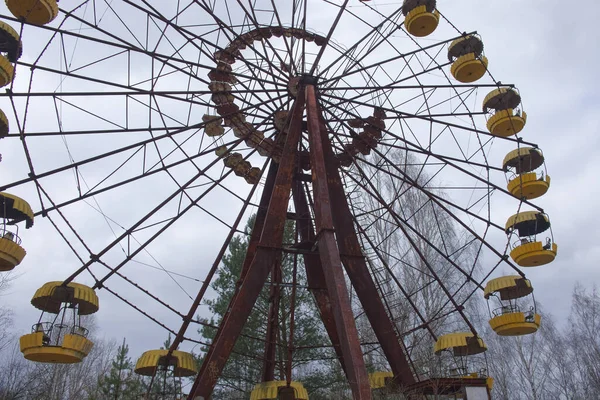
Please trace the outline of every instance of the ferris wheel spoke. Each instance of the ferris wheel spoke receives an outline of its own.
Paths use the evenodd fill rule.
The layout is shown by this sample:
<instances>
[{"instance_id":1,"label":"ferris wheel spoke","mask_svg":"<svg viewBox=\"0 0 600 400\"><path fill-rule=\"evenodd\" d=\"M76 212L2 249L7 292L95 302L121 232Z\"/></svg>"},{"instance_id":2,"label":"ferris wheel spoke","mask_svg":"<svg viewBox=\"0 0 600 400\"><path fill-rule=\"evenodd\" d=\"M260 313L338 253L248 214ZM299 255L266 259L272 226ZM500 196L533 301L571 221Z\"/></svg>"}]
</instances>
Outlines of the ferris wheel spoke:
<instances>
[{"instance_id":1,"label":"ferris wheel spoke","mask_svg":"<svg viewBox=\"0 0 600 400\"><path fill-rule=\"evenodd\" d=\"M173 136L194 129L200 129L204 127L206 123L202 122L193 126L168 131L166 127L156 129L159 131L167 130L167 133L158 136L154 136L148 139L132 144L101 154L87 158L52 170L37 174L35 173L29 178L13 182L3 186L1 190L5 190L15 186L21 185L31 181L55 175L61 172L77 168L90 163L131 150L135 153L146 149L147 145L155 144L161 140L169 139L173 140ZM139 176L140 178L151 173L158 163L147 169L144 162L143 174ZM234 148L241 142L241 138L230 143ZM186 161L186 159L171 163L172 166L176 166ZM194 158L204 155L210 152L206 150L197 154ZM149 131L152 133L155 129L145 129L139 131L144 132ZM167 156L169 156L175 152L170 151ZM62 136L63 132L56 132ZM191 136L186 139L186 141L192 137Z\"/></svg>"},{"instance_id":2,"label":"ferris wheel spoke","mask_svg":"<svg viewBox=\"0 0 600 400\"><path fill-rule=\"evenodd\" d=\"M160 172L164 172L189 162L207 155L213 153L213 150L211 149L174 162L169 164L164 164L159 161L142 173L116 183L102 187L99 187L116 172L125 167L125 163L121 164L118 168L85 192L80 192L78 196L50 207L45 207L40 211L33 214L37 216L41 215L86 199L121 187L139 180L150 177ZM235 145L239 144L242 140L236 140L226 144ZM141 150L138 149L132 156ZM53 174L48 174L48 176L53 176ZM39 181L40 176L36 177Z\"/></svg>"},{"instance_id":3,"label":"ferris wheel spoke","mask_svg":"<svg viewBox=\"0 0 600 400\"><path fill-rule=\"evenodd\" d=\"M388 160L388 165L392 166L389 168L394 170L401 175L398 175L394 172L382 168L366 160L362 159L360 161L366 165L379 170L383 173L387 174L396 179L403 177L405 179L429 197L433 201L437 204L442 203L446 204L451 207L483 222L487 223L501 231L504 231L504 227L491 222L476 213L449 200L426 189L413 178L409 176L404 172L394 165ZM453 215L453 217L456 221L460 221L460 218L454 216L454 214L447 210L444 210L450 214L448 215Z\"/></svg>"},{"instance_id":4,"label":"ferris wheel spoke","mask_svg":"<svg viewBox=\"0 0 600 400\"><path fill-rule=\"evenodd\" d=\"M230 42L239 37L239 35L226 23L220 18L216 14L206 3L206 0L194 0L198 5L206 11L220 28ZM271 64L268 57L253 46L253 44L246 42L246 44L259 59L267 63L271 66ZM269 73L269 71L264 69L258 65L254 64L250 64L252 67L265 73ZM283 70L275 65L271 67L284 77L285 74ZM244 7L244 15L251 20L253 19L248 14ZM245 63L247 63L246 58L240 59ZM278 75L271 74L275 77ZM237 0L240 5L241 3Z\"/></svg>"},{"instance_id":5,"label":"ferris wheel spoke","mask_svg":"<svg viewBox=\"0 0 600 400\"><path fill-rule=\"evenodd\" d=\"M430 262L416 243L415 240L406 228L408 228L422 240L423 240L435 251L444 254L437 247L432 244L416 229L401 218L383 198L377 191L377 190L370 181L366 180L366 185L363 189L377 201L387 208L390 214L403 232L404 236L421 261L427 268L438 284L444 293L448 300L450 300L457 311L463 318L473 333L476 334L476 329L470 322L459 305L454 299L450 291L442 281ZM469 274L452 261L447 259L451 264L469 280L478 285L480 284ZM369 178L364 174L361 168L358 165L357 168L363 179ZM350 175L347 176L351 179L355 181L355 183L360 185L359 181Z\"/></svg>"},{"instance_id":6,"label":"ferris wheel spoke","mask_svg":"<svg viewBox=\"0 0 600 400\"><path fill-rule=\"evenodd\" d=\"M174 335L177 333L170 328L164 323L160 321L155 317L149 314L149 312L145 311L128 300L116 292L104 285L101 287L124 303L128 305L136 311L164 329L169 333Z\"/></svg>"},{"instance_id":7,"label":"ferris wheel spoke","mask_svg":"<svg viewBox=\"0 0 600 400\"><path fill-rule=\"evenodd\" d=\"M374 30L366 36L358 40L357 44L365 41L363 46L351 47L352 57L347 57L345 63L340 63L336 69L329 74L333 76L346 77L349 71L361 65L364 60L383 44L386 43L399 54L398 50L388 39L397 31L399 24L395 21L401 17L401 8L394 12L388 17L383 17L384 21L379 25L377 30ZM352 14L358 19L372 28L374 27L356 15ZM333 65L328 66L333 68ZM343 68L342 72L339 71Z\"/></svg>"},{"instance_id":8,"label":"ferris wheel spoke","mask_svg":"<svg viewBox=\"0 0 600 400\"><path fill-rule=\"evenodd\" d=\"M357 14L347 10L352 15L370 28L369 32L361 38L357 40L354 44L347 49L346 52L355 55L366 49L368 45L366 43L361 49L360 45L371 37L376 37L381 36L379 30L384 28L385 23L392 23L392 18L396 16L401 9L400 9L392 13L389 17L383 17L383 21L375 26L371 25L358 15ZM324 77L327 72L345 58L343 53L340 56L320 71L319 77ZM346 62L358 65L361 62L355 63L353 61L348 59ZM362 57L364 58L370 51L365 51ZM378 45L371 48L373 49L379 46ZM338 66L337 72L341 66ZM325 2L331 3L329 0ZM348 67L344 70L347 71ZM335 73L330 75L336 75Z\"/></svg>"},{"instance_id":9,"label":"ferris wheel spoke","mask_svg":"<svg viewBox=\"0 0 600 400\"><path fill-rule=\"evenodd\" d=\"M362 66L344 74L334 77L325 79L320 83L324 87L330 87L335 85L340 79L349 77L358 73L368 72L370 70L374 68L381 67L391 62L401 60L414 55L419 54L438 47L443 46L462 36L454 38L423 47L420 47L416 50L410 52L398 54L383 60L366 66ZM437 70L441 67L447 66L451 62L447 62L436 66L419 73L422 74L432 72ZM413 75L393 83L395 85L401 82L413 78Z\"/></svg>"},{"instance_id":10,"label":"ferris wheel spoke","mask_svg":"<svg viewBox=\"0 0 600 400\"><path fill-rule=\"evenodd\" d=\"M133 233L142 228L144 223L150 219L155 213L177 197L183 195L184 190L190 186L211 167L220 160L216 159L204 169L182 185L157 206L145 215L107 246L97 253L91 255L91 260L87 262L70 276L65 280L65 284L70 282L91 265ZM121 262L96 283L95 287L99 287L111 276L118 271L130 260L143 250L158 237L198 203L203 198L213 189L219 185L232 171L229 171L222 176L210 185L188 205L178 211L176 215L174 216L136 249L127 254L125 260Z\"/></svg>"},{"instance_id":11,"label":"ferris wheel spoke","mask_svg":"<svg viewBox=\"0 0 600 400\"><path fill-rule=\"evenodd\" d=\"M451 122L428 117L427 115L417 115L397 110L393 108L378 105L379 108L396 116L396 118L402 119L406 117L416 119L423 120L432 123L441 125L443 127L450 127L487 136L491 138L497 138L489 132L475 128L456 124ZM323 101L341 111L346 111L339 105L346 102L350 102L362 106L372 107L372 105L364 101L351 100L342 98L341 97L329 94L320 94ZM501 139L533 147L539 147L534 143L528 142L518 138L518 139L509 137ZM388 130L386 130L385 133L404 141L404 139L402 139ZM339 100L341 103L335 103L324 99L329 98L335 100ZM355 114L355 118L359 118L361 117Z\"/></svg>"},{"instance_id":12,"label":"ferris wheel spoke","mask_svg":"<svg viewBox=\"0 0 600 400\"><path fill-rule=\"evenodd\" d=\"M491 224L503 233L505 228L494 224L490 221L448 200L425 189L405 172L392 162L388 160L388 164L396 173L384 170L382 172L389 175L394 178L409 181L412 185L429 198L449 216L472 235L485 244L487 248L496 254L500 258L505 259L505 256L496 250L491 244L486 241L479 235L460 218L448 209L445 204L487 224ZM483 180L482 178L460 167L454 166L461 171L468 174L477 179ZM361 159L360 162L374 168L380 168L375 164L371 163L365 159ZM519 269L507 259L504 261L512 268L519 272ZM385 155L376 149L372 150L382 158L386 159ZM361 174L365 174L355 160L354 165ZM356 184L360 184L358 180L350 175L348 175ZM325 112L329 114L331 113L328 108L324 108ZM429 152L432 156L437 158L436 154ZM492 187L492 183L483 181ZM368 186L373 184L367 180ZM498 187L496 188L500 190L504 190Z\"/></svg>"},{"instance_id":13,"label":"ferris wheel spoke","mask_svg":"<svg viewBox=\"0 0 600 400\"><path fill-rule=\"evenodd\" d=\"M135 3L125 0L126 3L145 13L150 17L158 19L170 28L177 32L194 48L202 55L204 55L209 59L214 62L214 56L202 47L214 47L214 44L176 24L162 15L154 8L144 1L152 10L146 9ZM187 66L199 67L207 70L211 70L215 67L192 62L184 57L176 58L172 55L165 55L154 52L149 52L143 48L137 50L154 58L161 60L172 67L168 61L173 61L182 63ZM242 61L254 69L263 70L260 66L251 63L247 60L243 59ZM244 76L233 72L232 75L248 78L256 79L256 76ZM175 51L175 54L179 54L179 50L172 46ZM269 81L268 83L275 85L281 84ZM200 47L194 42L200 41ZM88 23L84 20L79 20L83 23ZM219 27L223 28L222 23ZM205 83L204 79L200 79Z\"/></svg>"},{"instance_id":14,"label":"ferris wheel spoke","mask_svg":"<svg viewBox=\"0 0 600 400\"><path fill-rule=\"evenodd\" d=\"M206 124L203 122L194 126L192 126L178 129L162 135L153 137L113 150L78 161L73 162L70 164L37 174L35 174L31 177L4 185L0 189L4 191L10 188L27 183L35 179L39 179L55 175L62 172L80 167L103 159L114 155L130 151L138 152L142 150L147 146L159 140L167 139L171 136L183 133L193 129L200 129ZM203 153L208 155L208 150ZM146 128L143 132L148 132ZM56 133L62 135L63 132ZM148 173L151 168L147 171ZM239 141L234 142L239 143Z\"/></svg>"},{"instance_id":15,"label":"ferris wheel spoke","mask_svg":"<svg viewBox=\"0 0 600 400\"><path fill-rule=\"evenodd\" d=\"M479 180L485 185L489 185L489 175L487 176L487 180L480 176L467 171L459 167L452 166L461 170L461 172L467 172L470 176L474 177ZM439 156L429 150L425 152L428 158L432 156L439 159ZM506 190L499 187L493 184L494 189L498 189L508 194L510 194ZM446 160L442 160L444 164L442 164L442 168L444 168L451 164ZM473 214L467 209L462 208L461 210L470 214ZM417 180L425 165L424 163L422 169L417 176ZM405 139L401 139L403 142L410 143ZM332 107L327 111L331 114L331 109L335 109ZM477 216L478 219L481 219L481 217ZM411 144L416 147L418 145ZM385 141L380 143L385 144ZM396 137L400 139L400 138L397 135ZM387 129L386 132L390 132ZM336 117L333 118L335 121ZM438 173L442 170L440 169ZM489 197L489 190L488 195Z\"/></svg>"},{"instance_id":16,"label":"ferris wheel spoke","mask_svg":"<svg viewBox=\"0 0 600 400\"><path fill-rule=\"evenodd\" d=\"M169 349L169 352L176 350L181 342L184 340L184 336L190 324L195 317L197 310L203 299L215 275L224 255L234 236L238 231L240 223L250 204L258 185L254 185L250 191L229 231L227 236L204 279L202 285L187 314L183 319L183 323L179 331L176 335ZM274 171L277 167L271 162L268 176L267 176L261 202L258 206L258 213L262 213L267 203L269 189L272 185L274 176ZM266 168L266 162L263 168L263 175Z\"/></svg>"},{"instance_id":17,"label":"ferris wheel spoke","mask_svg":"<svg viewBox=\"0 0 600 400\"><path fill-rule=\"evenodd\" d=\"M363 187L363 190L370 196L380 202L380 204L388 210L395 224L398 224L399 228L407 239L408 239L412 246L416 245L414 239L410 239L409 232L412 232L431 249L433 250L451 263L453 267L463 274L468 280L479 286L481 286L477 280L473 279L472 275L450 259L449 255L435 245L431 241L414 226L410 224L408 219L402 217L392 208L391 203L386 201L373 187L369 188ZM434 271L429 272L435 280L437 279ZM358 184L358 180L351 176L349 178L353 180ZM360 170L363 179L367 176ZM430 261L422 260L422 261L427 263ZM408 230L402 228L407 226Z\"/></svg>"},{"instance_id":18,"label":"ferris wheel spoke","mask_svg":"<svg viewBox=\"0 0 600 400\"><path fill-rule=\"evenodd\" d=\"M326 37L325 43L320 49L310 70L308 74L312 76L315 75L316 69L326 49L329 45L330 40L338 25L342 17L343 13L346 9L349 0L343 0L343 4L339 5L339 10L330 28Z\"/></svg>"}]
</instances>

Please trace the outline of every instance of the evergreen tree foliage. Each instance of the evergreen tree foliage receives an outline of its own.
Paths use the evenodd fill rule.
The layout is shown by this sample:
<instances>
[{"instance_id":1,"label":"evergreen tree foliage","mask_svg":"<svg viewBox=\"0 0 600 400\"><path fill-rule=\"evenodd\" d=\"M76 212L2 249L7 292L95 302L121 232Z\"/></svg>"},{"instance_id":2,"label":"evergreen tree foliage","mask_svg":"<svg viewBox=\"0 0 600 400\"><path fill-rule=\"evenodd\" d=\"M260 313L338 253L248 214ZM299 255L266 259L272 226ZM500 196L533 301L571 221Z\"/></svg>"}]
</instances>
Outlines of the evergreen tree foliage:
<instances>
[{"instance_id":1,"label":"evergreen tree foliage","mask_svg":"<svg viewBox=\"0 0 600 400\"><path fill-rule=\"evenodd\" d=\"M304 383L312 398L319 399L319 392L328 391L331 386L345 380L332 348L302 348L313 346L318 343L327 343L328 339L311 294L306 288L306 280L302 258L298 256L296 262L298 287L295 300L295 322L293 348L301 348L294 351L294 359L293 368L292 379ZM261 372L265 346L264 339L267 328L267 318L269 310L270 281L265 284L228 361L223 371L221 379L215 391L214 398L247 399L255 384L261 382ZM216 329L212 327L218 324L225 313L236 288L248 246L248 239L256 218L252 216L248 221L245 230L245 235L238 235L232 239L212 287L216 294L215 298L205 301L214 317L198 331L207 342L211 342L216 333ZM291 284L293 280L294 255L284 253L281 264L283 286L280 301L277 359L275 379L286 380L285 370L289 340L289 327L292 297ZM294 224L288 221L283 240L285 246L294 243L295 231Z\"/></svg>"},{"instance_id":2,"label":"evergreen tree foliage","mask_svg":"<svg viewBox=\"0 0 600 400\"><path fill-rule=\"evenodd\" d=\"M142 380L133 372L134 365L128 356L129 348L124 338L122 345L118 347L116 355L112 362L111 368L107 375L101 376L98 383L99 391L104 399L121 399L125 400L132 399L139 399L144 392L144 386Z\"/></svg>"}]
</instances>

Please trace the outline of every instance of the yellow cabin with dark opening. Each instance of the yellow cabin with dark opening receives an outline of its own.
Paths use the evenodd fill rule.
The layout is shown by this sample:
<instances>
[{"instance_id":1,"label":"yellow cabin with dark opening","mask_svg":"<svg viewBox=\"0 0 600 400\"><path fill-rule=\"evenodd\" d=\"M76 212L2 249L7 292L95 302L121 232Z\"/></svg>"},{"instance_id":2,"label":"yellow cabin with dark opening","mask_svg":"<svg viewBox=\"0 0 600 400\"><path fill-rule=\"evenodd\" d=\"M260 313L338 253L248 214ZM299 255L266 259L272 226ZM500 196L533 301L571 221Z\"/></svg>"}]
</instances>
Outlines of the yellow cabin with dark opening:
<instances>
[{"instance_id":1,"label":"yellow cabin with dark opening","mask_svg":"<svg viewBox=\"0 0 600 400\"><path fill-rule=\"evenodd\" d=\"M525 112L521 113L516 113L513 109L499 110L491 117L488 120L486 125L489 132L496 136L503 137L509 137L521 132L526 123L527 115Z\"/></svg>"},{"instance_id":2,"label":"yellow cabin with dark opening","mask_svg":"<svg viewBox=\"0 0 600 400\"><path fill-rule=\"evenodd\" d=\"M440 15L437 10L428 11L427 6L423 5L413 9L406 15L404 23L406 30L412 35L416 37L424 37L429 35L435 31L439 23Z\"/></svg>"},{"instance_id":3,"label":"yellow cabin with dark opening","mask_svg":"<svg viewBox=\"0 0 600 400\"><path fill-rule=\"evenodd\" d=\"M18 234L18 227L13 228L11 227L25 220L25 227L29 228L33 226L34 218L33 212L29 204L24 200L17 196L2 192L0 192L0 216L3 220L3 226L0 230L0 271L9 271L13 269L22 262L26 254L25 250L21 245L21 239Z\"/></svg>"},{"instance_id":4,"label":"yellow cabin with dark opening","mask_svg":"<svg viewBox=\"0 0 600 400\"><path fill-rule=\"evenodd\" d=\"M137 362L134 370L136 374L146 376L152 376L155 374L158 367L165 367L163 368L173 367L173 373L175 377L184 377L193 376L198 373L197 365L192 354L182 351L174 350L169 358L167 359L168 350L164 349L152 350L144 352Z\"/></svg>"},{"instance_id":5,"label":"yellow cabin with dark opening","mask_svg":"<svg viewBox=\"0 0 600 400\"><path fill-rule=\"evenodd\" d=\"M78 315L91 315L99 310L99 300L94 290L86 285L73 282L68 283L65 288L60 281L53 281L45 284L36 291L30 303L38 309L48 313L57 314L59 313L64 303L75 304L78 309Z\"/></svg>"},{"instance_id":6,"label":"yellow cabin with dark opening","mask_svg":"<svg viewBox=\"0 0 600 400\"><path fill-rule=\"evenodd\" d=\"M10 237L6 232L0 239L0 272L4 272L13 270L16 266L20 264L24 258L26 254L26 252L24 248L20 246L20 241L16 242L14 237Z\"/></svg>"},{"instance_id":7,"label":"yellow cabin with dark opening","mask_svg":"<svg viewBox=\"0 0 600 400\"><path fill-rule=\"evenodd\" d=\"M474 82L482 78L487 70L488 62L487 58L483 54L483 44L480 38L475 35L469 35L453 40L448 49L448 59L452 62L451 69L451 73L457 81L464 83L469 83Z\"/></svg>"},{"instance_id":8,"label":"yellow cabin with dark opening","mask_svg":"<svg viewBox=\"0 0 600 400\"><path fill-rule=\"evenodd\" d=\"M308 393L302 384L303 383L292 381L290 384L289 389L286 381L271 381L257 384L251 392L250 400L273 400L278 399L281 391L284 390L290 390L294 392L294 400L308 400Z\"/></svg>"},{"instance_id":9,"label":"yellow cabin with dark opening","mask_svg":"<svg viewBox=\"0 0 600 400\"><path fill-rule=\"evenodd\" d=\"M483 111L488 114L487 121L487 128L490 133L496 136L503 137L509 137L521 132L527 122L527 114L520 109L521 101L521 96L515 89L502 87L491 91L485 98L483 102Z\"/></svg>"},{"instance_id":10,"label":"yellow cabin with dark opening","mask_svg":"<svg viewBox=\"0 0 600 400\"><path fill-rule=\"evenodd\" d=\"M547 238L545 243L537 239L537 235L541 234L550 228L550 222L548 216L537 211L528 211L517 214L510 217L507 222L505 228L508 235L515 234L520 238L516 243L513 243L513 247L510 253L511 258L519 265L525 267L531 267L544 265L553 261L557 254L557 245L551 238Z\"/></svg>"},{"instance_id":11,"label":"yellow cabin with dark opening","mask_svg":"<svg viewBox=\"0 0 600 400\"><path fill-rule=\"evenodd\" d=\"M439 337L434 346L434 353L439 354L443 351L448 350L452 352L454 356L461 357L473 355L482 353L486 351L487 347L483 341L483 339L475 336L472 332L457 332L444 335Z\"/></svg>"},{"instance_id":12,"label":"yellow cabin with dark opening","mask_svg":"<svg viewBox=\"0 0 600 400\"><path fill-rule=\"evenodd\" d=\"M551 179L549 175L542 170L538 172L535 171L544 166L544 157L540 149L529 147L524 147L509 152L504 159L503 166L505 173L510 173L507 189L512 195L520 199L531 200L543 196L549 190Z\"/></svg>"},{"instance_id":13,"label":"yellow cabin with dark opening","mask_svg":"<svg viewBox=\"0 0 600 400\"><path fill-rule=\"evenodd\" d=\"M0 55L0 87L8 85L13 81L14 77L14 68L10 61L9 61L7 57Z\"/></svg>"},{"instance_id":14,"label":"yellow cabin with dark opening","mask_svg":"<svg viewBox=\"0 0 600 400\"><path fill-rule=\"evenodd\" d=\"M476 336L471 332L456 332L440 336L434 346L434 353L439 356L444 352L450 352L454 358L454 362L458 364L457 368L449 369L447 377L464 379L465 378L488 378L478 372L472 372L475 368L471 361L469 361L469 357L475 355L483 353L488 350L482 338ZM490 388L493 383L493 379L488 379L486 382Z\"/></svg>"},{"instance_id":15,"label":"yellow cabin with dark opening","mask_svg":"<svg viewBox=\"0 0 600 400\"><path fill-rule=\"evenodd\" d=\"M535 332L539 329L541 322L541 316L534 311L533 307L529 310L522 310L515 300L529 296L533 293L533 288L530 281L518 275L512 275L496 278L488 281L484 290L484 296L489 302L491 297L496 297L500 302L500 307L493 311L493 316L489 322L490 326L498 335L505 336L516 336L530 334Z\"/></svg>"},{"instance_id":16,"label":"yellow cabin with dark opening","mask_svg":"<svg viewBox=\"0 0 600 400\"><path fill-rule=\"evenodd\" d=\"M16 30L6 23L0 21L0 53L6 54L6 58L12 63L16 62L20 58L22 54L22 43L19 35Z\"/></svg>"},{"instance_id":17,"label":"yellow cabin with dark opening","mask_svg":"<svg viewBox=\"0 0 600 400\"><path fill-rule=\"evenodd\" d=\"M89 353L93 347L93 342L87 338L88 330L81 325L80 316L95 313L99 308L99 301L93 289L87 286L72 282L66 285L58 281L47 283L37 290L31 301L33 306L51 315L49 322L39 322L33 325L32 333L20 337L20 349L26 359L37 362L68 364L81 362Z\"/></svg>"}]
</instances>

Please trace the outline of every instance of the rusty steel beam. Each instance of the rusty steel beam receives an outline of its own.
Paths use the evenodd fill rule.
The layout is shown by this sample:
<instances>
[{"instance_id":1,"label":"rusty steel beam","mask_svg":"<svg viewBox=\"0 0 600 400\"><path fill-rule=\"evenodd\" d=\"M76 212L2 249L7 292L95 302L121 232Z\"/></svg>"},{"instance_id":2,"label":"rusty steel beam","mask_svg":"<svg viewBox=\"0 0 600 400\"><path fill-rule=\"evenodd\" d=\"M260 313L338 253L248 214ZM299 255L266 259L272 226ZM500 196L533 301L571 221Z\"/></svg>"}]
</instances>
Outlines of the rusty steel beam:
<instances>
[{"instance_id":1,"label":"rusty steel beam","mask_svg":"<svg viewBox=\"0 0 600 400\"><path fill-rule=\"evenodd\" d=\"M256 252L257 245L263 228L266 214L270 199L270 195L273 189L278 171L278 164L271 161L265 183L258 210L255 218L255 222L252 230L240 276L236 284L235 292L231 301L237 296L238 291L247 270ZM214 262L211 272L203 284L202 288L194 302L195 309L197 308L206 291L220 261L220 258ZM220 337L223 324L219 324L215 338ZM228 308L222 320L228 319L232 308ZM213 347L211 345L205 357L209 357L212 353ZM181 338L180 342L182 341L185 331L183 328L180 332ZM199 372L202 373L205 366L203 363ZM172 346L170 350L171 351L177 348ZM193 315L193 313L190 309L190 315ZM173 345L177 342L177 337L176 339Z\"/></svg>"},{"instance_id":2,"label":"rusty steel beam","mask_svg":"<svg viewBox=\"0 0 600 400\"><path fill-rule=\"evenodd\" d=\"M271 161L269 172L266 179L261 198L248 244L247 252L241 272L240 277L240 282L238 282L238 288L241 283L242 278L244 277L252 261L257 249L263 229L272 192L275 184L275 180L278 172L279 165L273 161Z\"/></svg>"},{"instance_id":3,"label":"rusty steel beam","mask_svg":"<svg viewBox=\"0 0 600 400\"><path fill-rule=\"evenodd\" d=\"M308 287L314 298L322 320L335 352L344 372L348 376L340 344L340 340L335 323L329 294L326 289L326 283L320 259L317 254L303 254L306 275ZM296 222L301 242L310 243L315 243L315 235L308 204L302 182L297 180L292 188L294 205L297 216Z\"/></svg>"},{"instance_id":4,"label":"rusty steel beam","mask_svg":"<svg viewBox=\"0 0 600 400\"><path fill-rule=\"evenodd\" d=\"M341 256L344 266L369 321L394 374L395 381L402 386L413 384L415 380L390 318L386 312L385 308L369 270L356 233L350 208L347 202L336 159L332 149L326 126L318 104L316 104L323 147L328 186L331 202L332 215L337 236Z\"/></svg>"},{"instance_id":5,"label":"rusty steel beam","mask_svg":"<svg viewBox=\"0 0 600 400\"><path fill-rule=\"evenodd\" d=\"M300 88L294 107L282 156L266 215L264 225L257 248L237 293L229 304L230 313L221 322L218 336L214 339L210 350L205 357L200 371L192 387L188 399L192 400L198 397L209 399L236 342L248 318L273 265L281 255L281 246L283 237L289 199L295 167L297 149L302 130L302 120L304 109L304 89Z\"/></svg>"},{"instance_id":6,"label":"rusty steel beam","mask_svg":"<svg viewBox=\"0 0 600 400\"><path fill-rule=\"evenodd\" d=\"M171 356L173 351L175 351L184 339L184 335L197 310L197 309L205 294L227 248L227 245L232 238L242 217L250 202L251 197L248 197L231 230L223 246L220 250L207 275L188 313L184 318L184 322L179 330L168 351L167 358ZM269 197L265 192L271 192L277 172L278 164L272 162L269 167L269 170L266 178L264 190L260 201L259 208L255 222L255 229L257 226L257 221L262 220L258 217L262 216L263 223L265 211L268 205ZM259 229L262 230L262 224ZM251 250L249 245L248 251Z\"/></svg>"},{"instance_id":7,"label":"rusty steel beam","mask_svg":"<svg viewBox=\"0 0 600 400\"><path fill-rule=\"evenodd\" d=\"M310 155L315 203L314 210L317 229L317 237L319 253L328 292L332 299L332 309L338 332L340 336L341 348L345 360L348 381L353 393L353 400L368 400L372 399L371 391L367 372L353 315L343 272L335 235L325 162L325 158L319 112L317 105L316 92L313 85L307 84L306 89L307 118L309 135Z\"/></svg>"},{"instance_id":8,"label":"rusty steel beam","mask_svg":"<svg viewBox=\"0 0 600 400\"><path fill-rule=\"evenodd\" d=\"M270 305L268 315L264 358L262 372L262 382L275 381L274 377L276 362L277 337L279 326L279 313L281 294L281 284L282 280L281 261L272 265L271 276L271 280L272 284L270 290L270 295L269 299Z\"/></svg>"}]
</instances>

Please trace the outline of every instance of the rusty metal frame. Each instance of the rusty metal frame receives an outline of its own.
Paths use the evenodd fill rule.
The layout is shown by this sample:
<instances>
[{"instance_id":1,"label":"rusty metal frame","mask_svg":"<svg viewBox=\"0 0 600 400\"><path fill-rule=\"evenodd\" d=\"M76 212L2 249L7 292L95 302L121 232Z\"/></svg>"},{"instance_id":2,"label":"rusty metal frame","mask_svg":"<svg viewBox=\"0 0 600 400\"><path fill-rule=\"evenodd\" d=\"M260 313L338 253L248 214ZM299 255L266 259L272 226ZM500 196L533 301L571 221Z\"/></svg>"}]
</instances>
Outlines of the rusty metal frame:
<instances>
[{"instance_id":1,"label":"rusty metal frame","mask_svg":"<svg viewBox=\"0 0 600 400\"><path fill-rule=\"evenodd\" d=\"M342 262L335 233L333 213L334 205L331 198L327 168L327 161L326 144L328 140L322 140L326 134L322 128L320 111L318 107L315 86L308 84L306 90L307 117L309 137L313 189L315 201L314 211L317 230L317 243L326 285L328 292L332 299L331 305L337 329L340 336L341 350L345 359L347 377L355 400L371 399L371 391L367 372L363 357L357 330L343 273Z\"/></svg>"},{"instance_id":2,"label":"rusty metal frame","mask_svg":"<svg viewBox=\"0 0 600 400\"><path fill-rule=\"evenodd\" d=\"M281 257L281 246L287 214L287 208L294 174L297 149L301 136L304 107L303 89L301 88L293 109L288 133L283 152L259 241L257 245L255 254L247 252L245 264L249 266L241 278L241 283L237 292L230 303L229 310L221 322L219 331L204 359L200 371L190 392L190 399L199 396L209 398L230 354L257 299L269 273L274 265Z\"/></svg>"},{"instance_id":3,"label":"rusty metal frame","mask_svg":"<svg viewBox=\"0 0 600 400\"><path fill-rule=\"evenodd\" d=\"M415 380L389 315L387 313L372 277L363 254L353 222L351 211L347 202L336 159L332 149L325 122L319 108L319 122L324 151L325 164L330 195L333 204L332 211L341 257L348 275L369 321L394 374L394 378L398 384L405 385L413 384Z\"/></svg>"}]
</instances>

